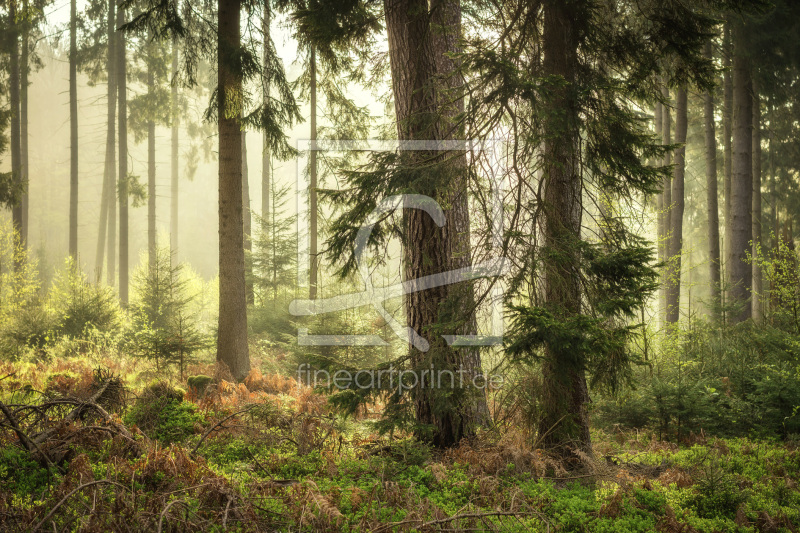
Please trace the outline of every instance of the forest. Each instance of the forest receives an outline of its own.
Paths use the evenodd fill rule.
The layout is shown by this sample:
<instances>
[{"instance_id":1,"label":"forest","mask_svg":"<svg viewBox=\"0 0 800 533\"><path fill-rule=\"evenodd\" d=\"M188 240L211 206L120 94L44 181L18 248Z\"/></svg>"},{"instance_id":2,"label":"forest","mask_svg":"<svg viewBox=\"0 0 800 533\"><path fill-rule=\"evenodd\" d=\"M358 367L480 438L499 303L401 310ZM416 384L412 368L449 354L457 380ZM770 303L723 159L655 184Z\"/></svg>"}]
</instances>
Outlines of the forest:
<instances>
[{"instance_id":1,"label":"forest","mask_svg":"<svg viewBox=\"0 0 800 533\"><path fill-rule=\"evenodd\" d=\"M800 2L781 0L0 0L0 532L660 532L664 533L795 532L800 529L800 263L793 228L800 212Z\"/></svg>"}]
</instances>

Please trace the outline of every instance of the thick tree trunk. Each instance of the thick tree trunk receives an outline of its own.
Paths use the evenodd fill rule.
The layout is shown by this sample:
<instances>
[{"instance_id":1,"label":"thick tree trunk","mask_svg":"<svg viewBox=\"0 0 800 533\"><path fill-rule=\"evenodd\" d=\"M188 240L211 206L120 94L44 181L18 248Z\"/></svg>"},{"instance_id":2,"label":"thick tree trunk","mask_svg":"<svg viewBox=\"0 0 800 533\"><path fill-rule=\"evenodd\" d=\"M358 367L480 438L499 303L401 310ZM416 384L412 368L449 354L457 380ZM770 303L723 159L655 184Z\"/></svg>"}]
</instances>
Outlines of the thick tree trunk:
<instances>
[{"instance_id":1,"label":"thick tree trunk","mask_svg":"<svg viewBox=\"0 0 800 533\"><path fill-rule=\"evenodd\" d=\"M263 220L268 220L270 215L270 192L271 170L270 165L271 163L270 150L267 133L263 133L263 138L261 176L261 215ZM262 21L262 27L264 43L263 46L263 64L267 64L269 52L271 11L268 1L264 8L264 13ZM264 105L267 105L269 100L270 84L269 74L265 74L262 88Z\"/></svg>"},{"instance_id":2,"label":"thick tree trunk","mask_svg":"<svg viewBox=\"0 0 800 533\"><path fill-rule=\"evenodd\" d=\"M575 82L578 65L577 50L579 37L576 26L585 15L586 4L581 0L566 2L559 0L547 0L544 5L543 52L543 71L545 76L553 76L563 79L566 84L556 86L547 104L554 112L548 114L544 124L546 142L543 157L545 187L544 230L545 247L552 252L545 255L544 270L545 307L557 317L566 318L581 313L581 284L575 243L580 239L582 208L579 154L579 121L576 97L572 86ZM539 439L543 446L556 449L567 457L574 448L591 455L588 416L588 392L583 361L575 361L574 354L565 353L556 346L547 345L542 366L543 397L541 418L539 422Z\"/></svg>"},{"instance_id":3,"label":"thick tree trunk","mask_svg":"<svg viewBox=\"0 0 800 533\"><path fill-rule=\"evenodd\" d=\"M252 242L251 238L252 228L251 205L249 181L249 173L247 159L247 151L246 132L242 130L241 135L242 157L242 188L243 222L244 248L246 255L252 252ZM246 299L248 304L254 304L254 293L252 263L251 261L246 261L245 266L246 270L245 274L246 284Z\"/></svg>"},{"instance_id":4,"label":"thick tree trunk","mask_svg":"<svg viewBox=\"0 0 800 533\"><path fill-rule=\"evenodd\" d=\"M452 69L442 57L445 46L455 53L455 42L460 30L460 4L456 1L434 2L430 10L440 23L431 20L426 0L385 0L384 4L389 43L393 90L399 139L404 140L441 140L457 134L451 120L464 101L437 97L437 89L453 89ZM414 192L435 198L445 212L445 225L440 229L429 215L418 209L404 209L404 279L413 280L469 264L468 234L458 233L458 229L468 228L468 213L460 207L466 203L464 184L457 178L446 185L441 183L416 183ZM406 296L406 324L426 339L429 346L427 353L410 346L412 367L418 371L432 367L436 370L467 371L466 381L481 370L475 349L458 349L445 344L442 334L462 334L473 333L470 317L447 317L441 323L439 314L444 308L469 309L473 291L469 285L444 285L437 288L412 292ZM411 391L418 423L432 427L432 432L423 436L439 447L449 446L474 433L476 425L487 423L485 399L468 388L453 388L450 394L444 390L416 387ZM436 152L403 152L405 164L418 165L425 161L441 161L441 154ZM461 165L462 155L447 154L453 158L447 165ZM435 86L440 79L451 80L447 88ZM435 34L444 30L455 35ZM447 99L451 108L441 107ZM440 21L448 21L443 29ZM450 385L445 378L443 385Z\"/></svg>"},{"instance_id":5,"label":"thick tree trunk","mask_svg":"<svg viewBox=\"0 0 800 533\"><path fill-rule=\"evenodd\" d=\"M678 322L680 314L681 263L684 206L685 150L688 123L687 92L685 86L677 89L676 103L675 142L682 145L675 150L675 161L671 196L672 206L670 217L671 234L669 240L669 247L668 258L669 262L667 286L667 324L674 324Z\"/></svg>"},{"instance_id":6,"label":"thick tree trunk","mask_svg":"<svg viewBox=\"0 0 800 533\"><path fill-rule=\"evenodd\" d=\"M250 372L250 361L247 337L247 312L245 282L242 200L242 145L239 119L242 103L242 75L231 68L231 59L240 52L240 18L241 0L220 0L218 8L218 85L219 196L219 304L217 360L227 365L235 379L242 381Z\"/></svg>"},{"instance_id":7,"label":"thick tree trunk","mask_svg":"<svg viewBox=\"0 0 800 533\"><path fill-rule=\"evenodd\" d=\"M78 251L78 141L77 88L77 56L76 29L77 23L76 0L71 0L70 7L70 22L69 27L70 39L69 62L69 98L70 120L70 186L69 219L69 254L76 262Z\"/></svg>"},{"instance_id":8,"label":"thick tree trunk","mask_svg":"<svg viewBox=\"0 0 800 533\"><path fill-rule=\"evenodd\" d=\"M148 132L148 247L148 265L151 270L155 268L156 262L156 189L155 133L155 122L152 116L153 111L150 110L147 124ZM147 87L148 93L152 98L155 88L154 75L152 61L153 44L149 42L145 45L147 49Z\"/></svg>"},{"instance_id":9,"label":"thick tree trunk","mask_svg":"<svg viewBox=\"0 0 800 533\"><path fill-rule=\"evenodd\" d=\"M26 14L22 32L20 74L20 155L21 179L23 188L20 206L20 239L23 247L27 247L28 237L29 178L28 125L28 93L30 26L28 11L28 0L23 0L23 9Z\"/></svg>"},{"instance_id":10,"label":"thick tree trunk","mask_svg":"<svg viewBox=\"0 0 800 533\"><path fill-rule=\"evenodd\" d=\"M317 190L318 185L317 178L317 152L313 148L309 154L309 237L310 241L309 250L310 267L309 272L309 299L316 299L318 284L318 213ZM317 139L317 68L315 51L312 47L310 54L310 139L313 145Z\"/></svg>"},{"instance_id":11,"label":"thick tree trunk","mask_svg":"<svg viewBox=\"0 0 800 533\"><path fill-rule=\"evenodd\" d=\"M663 220L662 232L659 236L659 244L663 250L663 261L669 261L671 234L672 185L670 177L665 177L662 184L663 206L662 216ZM668 88L665 83L662 87L662 95L665 103L662 108L662 144L667 145L672 144L671 133L672 128L670 95ZM666 268L662 277L660 296L660 313L663 325L667 323L667 298L669 269ZM672 164L672 153L666 152L663 163L666 167Z\"/></svg>"},{"instance_id":12,"label":"thick tree trunk","mask_svg":"<svg viewBox=\"0 0 800 533\"><path fill-rule=\"evenodd\" d=\"M733 86L731 70L732 51L730 24L726 23L724 28L723 41L723 107L722 111L724 167L723 182L724 207L723 212L725 228L724 236L727 242L728 236L728 228L730 221L731 182L732 172L732 142L733 120ZM725 247L729 246L726 241Z\"/></svg>"},{"instance_id":13,"label":"thick tree trunk","mask_svg":"<svg viewBox=\"0 0 800 533\"><path fill-rule=\"evenodd\" d=\"M753 243L751 255L754 259L751 264L752 270L752 319L760 324L764 315L762 294L763 290L762 273L759 262L755 259L761 254L762 218L761 173L761 113L759 88L754 78L752 84L752 103L753 107L752 120L752 230L751 238Z\"/></svg>"},{"instance_id":14,"label":"thick tree trunk","mask_svg":"<svg viewBox=\"0 0 800 533\"><path fill-rule=\"evenodd\" d=\"M107 34L107 74L108 78L107 89L107 125L104 176L101 197L101 204L95 267L96 281L100 282L102 278L104 258L109 220L110 205L114 203L114 189L116 181L116 145L115 141L116 125L115 119L116 109L116 77L115 68L116 50L114 45L115 39L115 0L108 0Z\"/></svg>"},{"instance_id":15,"label":"thick tree trunk","mask_svg":"<svg viewBox=\"0 0 800 533\"><path fill-rule=\"evenodd\" d=\"M173 252L177 251L178 247L178 240L179 164L179 130L180 120L178 112L178 91L177 84L178 62L178 55L177 40L173 40L172 47L171 86L171 174L170 201L170 247Z\"/></svg>"},{"instance_id":16,"label":"thick tree trunk","mask_svg":"<svg viewBox=\"0 0 800 533\"><path fill-rule=\"evenodd\" d=\"M16 22L17 12L16 0L10 0L9 5L9 23L11 27L10 35L9 82L9 99L11 115L10 147L11 151L11 168L13 179L18 185L23 178L22 169L20 139L21 135L20 114L19 42L19 27ZM17 231L16 240L20 241L22 225L22 212L21 203L17 202L12 208L12 218L13 228ZM15 260L13 268L17 269L20 265Z\"/></svg>"},{"instance_id":17,"label":"thick tree trunk","mask_svg":"<svg viewBox=\"0 0 800 533\"><path fill-rule=\"evenodd\" d=\"M124 33L120 32L117 51L117 81L119 105L118 110L119 156L118 188L119 214L119 295L123 306L127 306L129 289L128 210L128 170L127 166L128 160L127 133L127 79L126 56L126 42ZM120 28L125 22L125 11L120 5L117 12L117 23Z\"/></svg>"},{"instance_id":18,"label":"thick tree trunk","mask_svg":"<svg viewBox=\"0 0 800 533\"><path fill-rule=\"evenodd\" d=\"M714 113L715 105L713 94L709 91L704 94L704 121L706 172L708 235L709 269L709 279L711 284L712 302L714 313L718 312L721 306L720 286L721 276L720 249L719 238L720 234L718 196L717 159L717 148ZM712 45L710 41L705 44L705 54L707 58L712 59Z\"/></svg>"},{"instance_id":19,"label":"thick tree trunk","mask_svg":"<svg viewBox=\"0 0 800 533\"><path fill-rule=\"evenodd\" d=\"M728 303L742 305L742 311L733 315L732 320L737 323L751 317L751 308L749 299L752 277L751 267L745 261L752 233L752 221L751 217L752 199L752 104L750 66L744 49L743 29L738 26L734 30L733 82L733 120L732 169L730 203L730 222L726 228L726 239L728 243L726 253L728 292Z\"/></svg>"}]
</instances>

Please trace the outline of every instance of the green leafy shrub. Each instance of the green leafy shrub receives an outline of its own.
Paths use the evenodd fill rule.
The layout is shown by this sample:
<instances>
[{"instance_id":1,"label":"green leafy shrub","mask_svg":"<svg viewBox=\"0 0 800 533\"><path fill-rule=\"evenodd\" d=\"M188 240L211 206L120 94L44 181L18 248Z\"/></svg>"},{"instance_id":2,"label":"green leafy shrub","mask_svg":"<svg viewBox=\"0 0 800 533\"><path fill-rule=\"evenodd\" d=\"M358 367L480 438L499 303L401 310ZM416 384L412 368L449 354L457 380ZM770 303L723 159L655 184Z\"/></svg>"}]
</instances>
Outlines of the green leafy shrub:
<instances>
[{"instance_id":1,"label":"green leafy shrub","mask_svg":"<svg viewBox=\"0 0 800 533\"><path fill-rule=\"evenodd\" d=\"M10 492L17 494L31 495L40 493L48 484L50 480L50 473L47 468L34 461L28 452L16 446L5 446L0 448L0 482L7 487Z\"/></svg>"},{"instance_id":2,"label":"green leafy shrub","mask_svg":"<svg viewBox=\"0 0 800 533\"><path fill-rule=\"evenodd\" d=\"M147 387L134 403L131 409L124 418L125 422L129 424L134 424L146 434L164 444L183 441L189 436L195 433L196 425L202 423L204 418L191 403L183 402L184 393L179 389L173 387L163 382L157 382Z\"/></svg>"}]
</instances>

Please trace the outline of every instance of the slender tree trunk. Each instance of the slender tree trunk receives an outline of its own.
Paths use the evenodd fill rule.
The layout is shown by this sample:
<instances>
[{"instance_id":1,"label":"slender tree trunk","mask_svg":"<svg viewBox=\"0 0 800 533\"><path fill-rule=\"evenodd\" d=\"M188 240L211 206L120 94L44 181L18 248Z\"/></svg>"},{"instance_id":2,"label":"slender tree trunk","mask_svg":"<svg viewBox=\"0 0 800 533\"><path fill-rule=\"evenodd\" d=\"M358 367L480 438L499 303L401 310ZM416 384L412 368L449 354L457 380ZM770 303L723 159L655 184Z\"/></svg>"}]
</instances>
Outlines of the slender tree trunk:
<instances>
[{"instance_id":1,"label":"slender tree trunk","mask_svg":"<svg viewBox=\"0 0 800 533\"><path fill-rule=\"evenodd\" d=\"M177 251L178 247L178 240L179 164L179 131L180 119L178 111L178 89L177 84L178 62L178 55L177 40L173 40L172 46L171 85L171 187L170 200L170 247L173 252Z\"/></svg>"},{"instance_id":2,"label":"slender tree trunk","mask_svg":"<svg viewBox=\"0 0 800 533\"><path fill-rule=\"evenodd\" d=\"M565 84L554 87L547 103L549 109L559 111L549 113L544 123L545 147L543 157L545 186L544 227L545 247L555 253L546 254L544 269L545 306L556 316L564 318L581 313L581 282L577 274L579 267L574 244L580 239L582 209L579 155L580 146L578 106L572 86L575 82L578 68L578 32L576 26L585 16L586 4L581 0L566 2L559 0L545 0L544 6L543 49L543 71L545 76L555 76L564 80ZM574 355L556 346L547 345L542 366L543 397L541 418L539 422L539 439L544 447L558 448L566 455L565 445L591 454L587 405L589 400L584 361L575 361Z\"/></svg>"},{"instance_id":3,"label":"slender tree trunk","mask_svg":"<svg viewBox=\"0 0 800 533\"><path fill-rule=\"evenodd\" d=\"M309 253L310 262L309 279L309 299L316 299L318 284L318 216L317 189L318 185L317 178L317 150L311 149L309 156L309 176L310 180L309 197L309 210L310 214L309 227L310 248ZM315 51L312 47L310 54L310 135L312 145L317 139L317 67Z\"/></svg>"},{"instance_id":4,"label":"slender tree trunk","mask_svg":"<svg viewBox=\"0 0 800 533\"><path fill-rule=\"evenodd\" d=\"M759 323L763 320L764 313L762 295L763 291L762 274L759 262L755 259L761 255L762 217L761 172L761 112L759 88L754 77L752 83L752 213L752 250L751 255L753 259L751 264L752 270L752 319Z\"/></svg>"},{"instance_id":5,"label":"slender tree trunk","mask_svg":"<svg viewBox=\"0 0 800 533\"><path fill-rule=\"evenodd\" d=\"M155 143L155 122L152 116L153 111L150 110L147 124L148 134L148 245L148 265L151 270L155 268L156 262L156 178ZM152 97L155 90L155 85L153 68L152 64L153 58L153 44L149 42L145 44L147 61L147 86L148 94Z\"/></svg>"},{"instance_id":6,"label":"slender tree trunk","mask_svg":"<svg viewBox=\"0 0 800 533\"><path fill-rule=\"evenodd\" d=\"M116 50L114 45L115 39L115 0L108 0L107 34L107 74L108 78L107 89L107 125L104 176L102 188L100 215L95 267L96 281L100 282L102 278L104 258L109 220L110 205L114 203L114 191L116 180L116 145L115 141L116 125L115 119L116 111L116 75L115 70Z\"/></svg>"},{"instance_id":7,"label":"slender tree trunk","mask_svg":"<svg viewBox=\"0 0 800 533\"><path fill-rule=\"evenodd\" d=\"M659 237L659 243L663 250L663 258L665 262L670 260L669 252L670 248L671 234L672 186L670 177L665 177L662 185L663 203L663 226L661 235ZM662 87L662 95L665 103L662 108L662 144L667 145L672 144L671 134L672 126L670 102L670 96L668 88L665 83ZM663 324L667 324L667 297L669 268L666 268L662 280L660 294L660 312ZM672 153L666 152L664 159L664 165L668 166L672 164Z\"/></svg>"},{"instance_id":8,"label":"slender tree trunk","mask_svg":"<svg viewBox=\"0 0 800 533\"><path fill-rule=\"evenodd\" d=\"M249 181L249 172L247 160L247 152L246 131L241 131L242 161L242 193L243 215L243 227L245 258L252 252L252 228L251 205ZM246 299L248 304L254 304L254 289L253 282L252 261L245 260Z\"/></svg>"},{"instance_id":9,"label":"slender tree trunk","mask_svg":"<svg viewBox=\"0 0 800 533\"><path fill-rule=\"evenodd\" d=\"M266 133L263 134L262 161L261 200L261 216L264 221L269 220L270 212L270 192L271 186L270 149L268 141L268 137ZM264 13L262 22L263 40L264 38L263 51L263 63L266 65L268 61L270 47L270 25L271 15L269 3L267 2L264 7ZM270 90L270 81L269 74L265 73L263 81L263 97L264 105L268 105Z\"/></svg>"},{"instance_id":10,"label":"slender tree trunk","mask_svg":"<svg viewBox=\"0 0 800 533\"><path fill-rule=\"evenodd\" d=\"M704 94L704 118L706 173L707 200L708 238L709 264L709 278L711 285L711 290L714 314L718 312L721 307L720 285L721 275L719 231L720 231L718 197L717 158L717 148L714 113L715 105L713 94L709 91ZM707 58L712 59L712 45L710 41L705 44L705 54Z\"/></svg>"},{"instance_id":11,"label":"slender tree trunk","mask_svg":"<svg viewBox=\"0 0 800 533\"><path fill-rule=\"evenodd\" d=\"M69 231L69 254L76 262L78 251L78 141L77 86L77 56L76 29L77 23L76 0L70 0L70 17L69 32L70 36L69 63L69 88L70 130L70 186Z\"/></svg>"},{"instance_id":12,"label":"slender tree trunk","mask_svg":"<svg viewBox=\"0 0 800 533\"><path fill-rule=\"evenodd\" d=\"M665 231L664 214L664 202L663 191L659 191L656 196L657 250L659 262L663 262L665 258L665 252L661 238ZM662 136L663 124L663 107L661 103L656 103L654 111L654 128L659 140ZM662 164L663 160L658 160L657 164Z\"/></svg>"},{"instance_id":13,"label":"slender tree trunk","mask_svg":"<svg viewBox=\"0 0 800 533\"><path fill-rule=\"evenodd\" d=\"M463 103L460 98L443 108L446 98L437 98L434 85L443 79L453 79L452 73L438 70L450 68L443 59L443 47L453 48L460 30L460 4L456 1L434 1L429 15L427 0L385 0L384 9L388 34L393 89L399 139L404 140L441 140L455 133L452 120L454 113ZM464 235L458 235L458 228L468 228L468 213L460 208L464 189L460 176L447 184L415 183L413 192L433 197L445 211L445 225L440 229L428 215L419 209L404 209L404 279L410 281L452 269L455 264L470 261L468 252L460 257L457 252L466 252ZM445 344L442 334L465 334L471 319L446 320L445 331L436 328L439 323L439 312L455 302L465 306L453 305L455 309L469 309L470 287L466 284L444 286L411 292L406 298L406 322L409 327L426 339L415 339L421 348L428 346L427 353L410 346L411 366L418 372L433 365L435 370L479 372L479 362L474 360L475 350L454 348ZM424 434L425 438L440 447L456 444L461 438L473 434L476 426L486 422L484 400L465 389L439 390L417 387L411 391L418 423L431 427L433 432ZM442 156L436 152L405 152L401 154L408 165L429 164ZM441 29L443 20L447 20L444 31L456 34L433 36ZM455 156L453 165L459 165L460 156Z\"/></svg>"},{"instance_id":14,"label":"slender tree trunk","mask_svg":"<svg viewBox=\"0 0 800 533\"><path fill-rule=\"evenodd\" d=\"M733 106L732 174L731 181L730 210L730 222L726 229L727 252L726 257L728 276L728 303L742 305L742 311L733 316L734 322L739 322L751 317L751 307L749 299L752 277L751 267L745 261L752 233L751 209L752 205L752 104L750 67L744 48L744 29L738 25L734 30L733 80Z\"/></svg>"},{"instance_id":15,"label":"slender tree trunk","mask_svg":"<svg viewBox=\"0 0 800 533\"><path fill-rule=\"evenodd\" d=\"M27 247L28 239L29 176L28 129L28 113L29 57L30 21L28 11L28 0L23 0L23 8L25 15L22 32L20 75L20 154L21 180L23 188L20 207L20 239L23 247Z\"/></svg>"},{"instance_id":16,"label":"slender tree trunk","mask_svg":"<svg viewBox=\"0 0 800 533\"><path fill-rule=\"evenodd\" d=\"M9 23L11 27L9 34L11 42L9 64L9 101L11 108L11 124L10 139L12 176L15 183L21 185L22 175L22 168L20 139L21 135L20 114L19 40L19 27L16 21L17 15L17 7L16 0L9 0ZM21 200L12 207L12 217L13 227L17 232L15 241L21 245L22 213ZM15 271L21 265L15 260L14 265Z\"/></svg>"},{"instance_id":17,"label":"slender tree trunk","mask_svg":"<svg viewBox=\"0 0 800 533\"><path fill-rule=\"evenodd\" d=\"M674 324L678 322L680 314L681 262L684 206L685 202L684 195L685 161L687 129L688 125L687 92L685 86L677 90L676 103L675 142L682 145L675 150L675 161L671 196L672 206L670 217L671 234L669 240L669 248L668 259L670 263L668 270L667 323Z\"/></svg>"},{"instance_id":18,"label":"slender tree trunk","mask_svg":"<svg viewBox=\"0 0 800 533\"><path fill-rule=\"evenodd\" d=\"M725 239L728 240L728 227L730 223L730 209L732 166L732 142L733 120L733 86L731 68L731 64L733 51L731 43L730 24L726 23L724 27L723 42L723 107L722 111L724 168L723 183L724 207L723 211L725 227Z\"/></svg>"},{"instance_id":19,"label":"slender tree trunk","mask_svg":"<svg viewBox=\"0 0 800 533\"><path fill-rule=\"evenodd\" d=\"M230 58L238 54L240 47L240 18L241 0L220 0L218 8L218 85L219 194L219 304L217 360L227 365L235 379L242 381L250 372L250 361L247 337L247 319L242 202L242 144L239 120L242 104L242 73L235 72L230 64Z\"/></svg>"},{"instance_id":20,"label":"slender tree trunk","mask_svg":"<svg viewBox=\"0 0 800 533\"><path fill-rule=\"evenodd\" d=\"M118 110L119 156L119 184L118 189L119 211L119 293L122 304L127 307L129 286L128 213L128 179L127 114L127 85L126 46L124 33L119 33L119 40L117 62L118 81L117 81L119 104ZM120 4L117 11L118 27L122 26L125 22L125 11Z\"/></svg>"}]
</instances>

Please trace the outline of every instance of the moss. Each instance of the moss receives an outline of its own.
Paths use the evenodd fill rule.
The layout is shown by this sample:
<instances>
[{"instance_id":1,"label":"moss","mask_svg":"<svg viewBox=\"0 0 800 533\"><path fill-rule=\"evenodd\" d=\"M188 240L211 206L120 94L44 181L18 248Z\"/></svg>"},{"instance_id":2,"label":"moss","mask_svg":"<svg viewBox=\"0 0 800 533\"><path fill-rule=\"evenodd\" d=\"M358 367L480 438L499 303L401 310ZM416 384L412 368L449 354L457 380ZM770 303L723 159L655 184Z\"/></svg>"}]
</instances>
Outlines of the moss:
<instances>
[{"instance_id":1,"label":"moss","mask_svg":"<svg viewBox=\"0 0 800 533\"><path fill-rule=\"evenodd\" d=\"M209 376L200 374L200 375L192 376L188 377L187 381L189 388L193 390L197 396L202 396L209 385L213 380L213 378Z\"/></svg>"}]
</instances>

